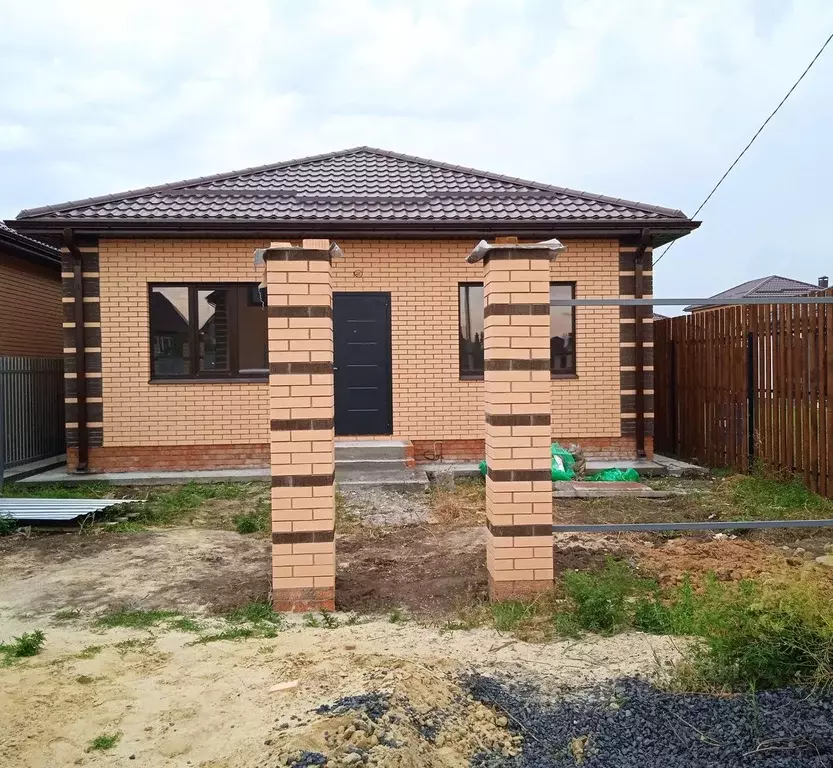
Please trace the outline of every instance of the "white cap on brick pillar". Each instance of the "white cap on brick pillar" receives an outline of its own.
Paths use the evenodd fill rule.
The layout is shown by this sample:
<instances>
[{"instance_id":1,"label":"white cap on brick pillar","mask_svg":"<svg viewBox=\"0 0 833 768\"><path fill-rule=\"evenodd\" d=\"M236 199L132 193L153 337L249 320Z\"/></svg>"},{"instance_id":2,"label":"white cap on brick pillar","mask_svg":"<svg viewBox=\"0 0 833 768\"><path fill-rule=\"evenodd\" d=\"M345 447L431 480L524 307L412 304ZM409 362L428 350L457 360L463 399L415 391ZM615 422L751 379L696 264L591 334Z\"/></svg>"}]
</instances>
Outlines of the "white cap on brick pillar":
<instances>
[{"instance_id":1,"label":"white cap on brick pillar","mask_svg":"<svg viewBox=\"0 0 833 768\"><path fill-rule=\"evenodd\" d=\"M501 243L490 244L483 240L480 241L471 252L467 258L468 263L475 263L481 261L490 250L498 248L503 249L532 250L547 250L559 252L567 248L559 240L554 238L536 243L521 244Z\"/></svg>"}]
</instances>

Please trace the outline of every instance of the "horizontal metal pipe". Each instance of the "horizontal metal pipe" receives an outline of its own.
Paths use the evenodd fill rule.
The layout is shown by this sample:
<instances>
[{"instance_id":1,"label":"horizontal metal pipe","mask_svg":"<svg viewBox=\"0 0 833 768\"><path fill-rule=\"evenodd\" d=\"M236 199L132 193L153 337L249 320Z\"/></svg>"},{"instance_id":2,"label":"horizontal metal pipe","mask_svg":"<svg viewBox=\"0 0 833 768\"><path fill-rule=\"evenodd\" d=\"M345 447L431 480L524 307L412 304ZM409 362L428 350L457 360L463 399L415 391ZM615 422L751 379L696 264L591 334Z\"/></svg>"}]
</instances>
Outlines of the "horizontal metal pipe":
<instances>
[{"instance_id":1,"label":"horizontal metal pipe","mask_svg":"<svg viewBox=\"0 0 833 768\"><path fill-rule=\"evenodd\" d=\"M833 526L833 520L759 520L755 521L727 521L641 523L581 524L556 524L552 525L553 533L574 532L659 532L666 531L757 529L780 528L800 528L829 527Z\"/></svg>"},{"instance_id":2,"label":"horizontal metal pipe","mask_svg":"<svg viewBox=\"0 0 833 768\"><path fill-rule=\"evenodd\" d=\"M707 306L762 305L772 304L791 305L833 304L833 296L803 296L799 297L790 297L768 298L747 297L731 299L675 298L591 298L569 299L550 299L550 306L684 306L688 305Z\"/></svg>"}]
</instances>

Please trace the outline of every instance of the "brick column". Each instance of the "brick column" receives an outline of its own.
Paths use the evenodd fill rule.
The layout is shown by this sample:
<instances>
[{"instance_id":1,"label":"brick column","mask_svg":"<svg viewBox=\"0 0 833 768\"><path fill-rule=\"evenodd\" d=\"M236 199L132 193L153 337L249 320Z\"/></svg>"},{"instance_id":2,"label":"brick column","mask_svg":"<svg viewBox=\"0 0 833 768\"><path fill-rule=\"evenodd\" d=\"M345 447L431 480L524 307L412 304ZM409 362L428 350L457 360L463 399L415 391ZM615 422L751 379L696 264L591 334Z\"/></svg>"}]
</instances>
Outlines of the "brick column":
<instances>
[{"instance_id":1,"label":"brick column","mask_svg":"<svg viewBox=\"0 0 833 768\"><path fill-rule=\"evenodd\" d=\"M469 261L484 260L485 432L486 457L488 468L486 481L487 539L487 560L490 599L530 598L553 587L552 493L550 447L551 435L550 312L549 299L550 263L562 246L556 241L531 245L502 245L475 249Z\"/></svg>"},{"instance_id":2,"label":"brick column","mask_svg":"<svg viewBox=\"0 0 833 768\"><path fill-rule=\"evenodd\" d=\"M328 240L304 240L302 247L291 247L289 243L274 243L265 253L268 319L270 426L272 534L272 577L273 603L277 610L303 611L335 608L334 481L334 408L331 258Z\"/></svg>"}]
</instances>

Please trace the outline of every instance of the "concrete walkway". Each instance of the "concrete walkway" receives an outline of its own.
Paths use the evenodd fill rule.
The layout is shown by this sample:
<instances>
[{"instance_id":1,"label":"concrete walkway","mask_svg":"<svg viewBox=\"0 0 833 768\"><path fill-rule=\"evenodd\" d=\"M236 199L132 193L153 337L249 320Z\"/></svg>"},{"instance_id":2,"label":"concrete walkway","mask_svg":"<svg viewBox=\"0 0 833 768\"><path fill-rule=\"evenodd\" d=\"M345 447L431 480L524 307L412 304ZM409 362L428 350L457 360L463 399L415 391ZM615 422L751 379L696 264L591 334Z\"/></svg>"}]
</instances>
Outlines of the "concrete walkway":
<instances>
[{"instance_id":1,"label":"concrete walkway","mask_svg":"<svg viewBox=\"0 0 833 768\"><path fill-rule=\"evenodd\" d=\"M25 483L51 483L74 484L106 482L117 485L163 485L172 484L234 482L248 482L253 481L270 482L270 468L254 468L210 470L177 471L109 472L84 474L68 473L64 467L41 473L19 481Z\"/></svg>"}]
</instances>

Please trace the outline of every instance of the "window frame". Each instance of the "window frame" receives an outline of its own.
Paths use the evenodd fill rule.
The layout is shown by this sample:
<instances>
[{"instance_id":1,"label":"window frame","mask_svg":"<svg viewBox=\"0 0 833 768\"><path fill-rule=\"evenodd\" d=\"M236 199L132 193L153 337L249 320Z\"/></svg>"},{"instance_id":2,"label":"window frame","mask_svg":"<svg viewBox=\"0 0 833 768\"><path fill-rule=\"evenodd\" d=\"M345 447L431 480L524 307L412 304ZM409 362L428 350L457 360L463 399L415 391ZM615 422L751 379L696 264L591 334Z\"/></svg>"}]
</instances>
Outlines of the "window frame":
<instances>
[{"instance_id":1,"label":"window frame","mask_svg":"<svg viewBox=\"0 0 833 768\"><path fill-rule=\"evenodd\" d=\"M462 351L463 337L461 324L462 314L462 288L477 287L483 288L485 283L476 281L462 281L457 283L457 292L458 314L457 320L458 332L458 369L459 379L465 381L478 381L484 379L484 371L463 371L463 364ZM484 309L485 307L485 296L484 298ZM484 325L484 334L485 332L485 323Z\"/></svg>"},{"instance_id":2,"label":"window frame","mask_svg":"<svg viewBox=\"0 0 833 768\"><path fill-rule=\"evenodd\" d=\"M485 283L477 281L459 281L457 285L458 313L457 321L458 331L458 372L460 381L480 381L484 379L484 371L478 372L463 371L461 349L463 340L461 324L462 311L461 294L461 288L474 286L483 287ZM578 379L577 328L577 307L571 307L573 349L573 369L569 371L553 371L552 366L552 357L550 354L550 375L552 380ZM571 289L571 298L576 299L577 281L549 281L549 287L566 286Z\"/></svg>"},{"instance_id":3,"label":"window frame","mask_svg":"<svg viewBox=\"0 0 833 768\"><path fill-rule=\"evenodd\" d=\"M257 284L252 281L226 282L198 282L178 281L176 282L148 282L147 287L147 299L148 317L147 332L150 378L150 383L185 383L268 382L268 358L266 369L261 373L239 373L239 293L236 289ZM153 347L151 304L154 288L186 288L188 292L188 341L189 345L188 372L183 374L158 374L155 370ZM199 352L198 297L199 291L228 290L228 372L215 371L199 372ZM264 322L268 321L264 310Z\"/></svg>"},{"instance_id":4,"label":"window frame","mask_svg":"<svg viewBox=\"0 0 833 768\"><path fill-rule=\"evenodd\" d=\"M573 361L573 367L571 371L554 371L552 367L552 355L550 355L550 369L551 379L573 379L578 378L577 332L577 307L570 307L572 321ZM576 299L577 281L550 281L549 288L565 286L571 288L571 294L570 298ZM550 306L550 313L552 310L552 306Z\"/></svg>"}]
</instances>

